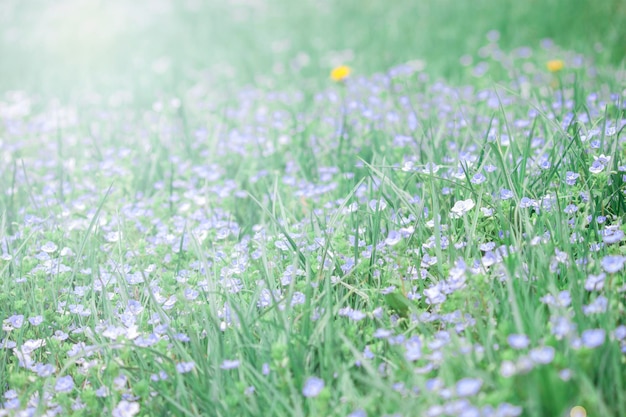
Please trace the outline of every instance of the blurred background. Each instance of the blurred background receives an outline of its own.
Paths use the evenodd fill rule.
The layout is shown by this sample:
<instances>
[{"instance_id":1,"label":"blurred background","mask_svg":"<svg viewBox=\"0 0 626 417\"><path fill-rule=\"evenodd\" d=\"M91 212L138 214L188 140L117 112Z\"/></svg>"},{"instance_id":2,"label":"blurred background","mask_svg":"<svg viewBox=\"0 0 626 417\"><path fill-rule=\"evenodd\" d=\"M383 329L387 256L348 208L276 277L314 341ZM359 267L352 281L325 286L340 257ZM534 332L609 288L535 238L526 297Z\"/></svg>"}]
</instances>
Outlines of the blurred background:
<instances>
[{"instance_id":1,"label":"blurred background","mask_svg":"<svg viewBox=\"0 0 626 417\"><path fill-rule=\"evenodd\" d=\"M139 1L115 0L1 0L0 5L0 92L15 89L59 96L85 90L103 91L125 89L141 95L189 88L198 77L210 78L216 85L315 83L327 82L329 68L339 64L349 64L357 73L370 74L414 59L429 72L453 80L474 60L489 37L505 50L526 46L537 49L542 39L551 38L557 45L583 53L601 64L620 65L626 54L626 1L622 0L223 0L161 0Z\"/></svg>"}]
</instances>

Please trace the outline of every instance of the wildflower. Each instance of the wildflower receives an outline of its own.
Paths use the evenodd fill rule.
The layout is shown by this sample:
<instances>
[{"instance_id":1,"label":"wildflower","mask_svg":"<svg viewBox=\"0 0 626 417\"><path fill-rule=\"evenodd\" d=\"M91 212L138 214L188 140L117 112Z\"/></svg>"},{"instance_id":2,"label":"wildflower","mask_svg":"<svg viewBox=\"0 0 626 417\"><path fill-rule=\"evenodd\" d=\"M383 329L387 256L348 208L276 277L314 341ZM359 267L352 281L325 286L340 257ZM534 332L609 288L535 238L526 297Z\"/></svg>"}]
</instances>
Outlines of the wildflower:
<instances>
[{"instance_id":1,"label":"wildflower","mask_svg":"<svg viewBox=\"0 0 626 417\"><path fill-rule=\"evenodd\" d=\"M550 321L552 329L551 328L551 333L556 336L557 340L559 340L571 334L576 329L576 325L570 321L568 317L551 317Z\"/></svg>"},{"instance_id":2,"label":"wildflower","mask_svg":"<svg viewBox=\"0 0 626 417\"><path fill-rule=\"evenodd\" d=\"M481 184L486 181L486 178L484 174L480 173L476 173L471 179L470 181L471 183L476 185Z\"/></svg>"},{"instance_id":3,"label":"wildflower","mask_svg":"<svg viewBox=\"0 0 626 417\"><path fill-rule=\"evenodd\" d=\"M348 317L354 321L359 321L363 319L368 316L366 314L358 310L353 310L349 313Z\"/></svg>"},{"instance_id":4,"label":"wildflower","mask_svg":"<svg viewBox=\"0 0 626 417\"><path fill-rule=\"evenodd\" d=\"M103 398L108 396L109 394L109 390L106 386L102 386L95 391L96 396L100 398Z\"/></svg>"},{"instance_id":5,"label":"wildflower","mask_svg":"<svg viewBox=\"0 0 626 417\"><path fill-rule=\"evenodd\" d=\"M167 380L169 377L167 373L165 371L161 370L158 374L151 374L150 379L155 382Z\"/></svg>"},{"instance_id":6,"label":"wildflower","mask_svg":"<svg viewBox=\"0 0 626 417\"><path fill-rule=\"evenodd\" d=\"M615 338L620 341L626 339L626 326L624 325L620 325L615 329L614 334Z\"/></svg>"},{"instance_id":7,"label":"wildflower","mask_svg":"<svg viewBox=\"0 0 626 417\"><path fill-rule=\"evenodd\" d=\"M539 162L539 167L544 170L547 170L551 168L551 164L550 160L546 157L543 157Z\"/></svg>"},{"instance_id":8,"label":"wildflower","mask_svg":"<svg viewBox=\"0 0 626 417\"><path fill-rule=\"evenodd\" d=\"M55 391L58 392L69 392L73 390L74 388L74 382L72 376L68 375L68 376L59 377L56 381L55 387Z\"/></svg>"},{"instance_id":9,"label":"wildflower","mask_svg":"<svg viewBox=\"0 0 626 417\"><path fill-rule=\"evenodd\" d=\"M13 399L18 398L18 395L16 391L11 389L11 390L6 391L4 394L4 398L7 399Z\"/></svg>"},{"instance_id":10,"label":"wildflower","mask_svg":"<svg viewBox=\"0 0 626 417\"><path fill-rule=\"evenodd\" d=\"M21 347L21 351L28 354L32 353L35 350L41 347L46 345L46 341L43 339L38 339L34 340L32 339L28 339L23 343Z\"/></svg>"},{"instance_id":11,"label":"wildflower","mask_svg":"<svg viewBox=\"0 0 626 417\"><path fill-rule=\"evenodd\" d=\"M58 341L62 341L66 340L69 336L69 335L61 330L56 330L54 336L53 334L52 338Z\"/></svg>"},{"instance_id":12,"label":"wildflower","mask_svg":"<svg viewBox=\"0 0 626 417\"><path fill-rule=\"evenodd\" d=\"M396 287L394 286L390 286L381 290L381 294L386 295L393 293L396 289Z\"/></svg>"},{"instance_id":13,"label":"wildflower","mask_svg":"<svg viewBox=\"0 0 626 417\"><path fill-rule=\"evenodd\" d=\"M507 337L507 341L510 346L514 349L524 349L528 346L530 341L527 335L523 334L512 334Z\"/></svg>"},{"instance_id":14,"label":"wildflower","mask_svg":"<svg viewBox=\"0 0 626 417\"><path fill-rule=\"evenodd\" d=\"M65 247L60 251L60 255L63 257L69 256L73 256L75 255L71 248L67 247Z\"/></svg>"},{"instance_id":15,"label":"wildflower","mask_svg":"<svg viewBox=\"0 0 626 417\"><path fill-rule=\"evenodd\" d=\"M506 360L501 363L500 371L500 375L505 378L508 378L513 376L517 372L516 365L511 361Z\"/></svg>"},{"instance_id":16,"label":"wildflower","mask_svg":"<svg viewBox=\"0 0 626 417\"><path fill-rule=\"evenodd\" d=\"M4 408L1 411L5 412L7 410L18 410L20 407L20 402L19 398L9 398L11 399L7 399L7 400L3 405ZM5 415L9 415L7 414L2 414Z\"/></svg>"},{"instance_id":17,"label":"wildflower","mask_svg":"<svg viewBox=\"0 0 626 417\"><path fill-rule=\"evenodd\" d=\"M624 239L624 232L616 226L608 226L601 232L602 238L604 243L611 244L617 243Z\"/></svg>"},{"instance_id":18,"label":"wildflower","mask_svg":"<svg viewBox=\"0 0 626 417\"><path fill-rule=\"evenodd\" d=\"M12 330L21 328L24 322L24 316L22 315L14 315L4 320L3 323L2 329L7 332Z\"/></svg>"},{"instance_id":19,"label":"wildflower","mask_svg":"<svg viewBox=\"0 0 626 417\"><path fill-rule=\"evenodd\" d=\"M608 273L614 273L618 272L622 270L626 261L626 257L619 255L610 255L604 257L601 262L602 268Z\"/></svg>"},{"instance_id":20,"label":"wildflower","mask_svg":"<svg viewBox=\"0 0 626 417\"><path fill-rule=\"evenodd\" d=\"M528 356L526 355L522 355L524 356L519 357L516 363L516 371L517 373L526 374L533 370L535 364L532 359Z\"/></svg>"},{"instance_id":21,"label":"wildflower","mask_svg":"<svg viewBox=\"0 0 626 417\"><path fill-rule=\"evenodd\" d=\"M574 172L568 171L567 170L565 180L566 184L571 186L575 185L578 178L579 178L580 174Z\"/></svg>"},{"instance_id":22,"label":"wildflower","mask_svg":"<svg viewBox=\"0 0 626 417\"><path fill-rule=\"evenodd\" d=\"M545 304L557 307L568 307L571 303L571 296L568 290L564 290L559 293L556 298L552 294L548 294L540 298L540 301Z\"/></svg>"},{"instance_id":23,"label":"wildflower","mask_svg":"<svg viewBox=\"0 0 626 417\"><path fill-rule=\"evenodd\" d=\"M224 360L220 367L221 369L225 370L229 370L238 368L240 364L240 361L238 360Z\"/></svg>"},{"instance_id":24,"label":"wildflower","mask_svg":"<svg viewBox=\"0 0 626 417\"><path fill-rule=\"evenodd\" d=\"M600 296L594 300L594 301L587 305L583 305L582 309L585 316L587 316L592 314L596 314L606 312L608 305L608 300L605 296Z\"/></svg>"},{"instance_id":25,"label":"wildflower","mask_svg":"<svg viewBox=\"0 0 626 417\"><path fill-rule=\"evenodd\" d=\"M398 231L392 230L391 230L385 240L385 244L389 246L393 246L397 244L402 240L402 236Z\"/></svg>"},{"instance_id":26,"label":"wildflower","mask_svg":"<svg viewBox=\"0 0 626 417\"><path fill-rule=\"evenodd\" d=\"M73 401L72 406L71 405L72 410L76 411L84 409L86 406L85 402L84 404L79 398Z\"/></svg>"},{"instance_id":27,"label":"wildflower","mask_svg":"<svg viewBox=\"0 0 626 417\"><path fill-rule=\"evenodd\" d=\"M584 407L580 406L574 406L570 411L569 417L586 417L587 415L586 409Z\"/></svg>"},{"instance_id":28,"label":"wildflower","mask_svg":"<svg viewBox=\"0 0 626 417\"><path fill-rule=\"evenodd\" d=\"M604 164L599 160L595 160L589 168L589 171L594 174L597 174L601 172L605 169L605 164Z\"/></svg>"},{"instance_id":29,"label":"wildflower","mask_svg":"<svg viewBox=\"0 0 626 417\"><path fill-rule=\"evenodd\" d=\"M466 399L460 399L456 400L450 401L444 405L444 411L445 415L452 415L462 417L478 417L481 415L479 410L470 404L470 402Z\"/></svg>"},{"instance_id":30,"label":"wildflower","mask_svg":"<svg viewBox=\"0 0 626 417\"><path fill-rule=\"evenodd\" d=\"M473 378L463 378L457 382L456 387L456 392L458 396L463 397L474 396L479 392L483 382L482 380Z\"/></svg>"},{"instance_id":31,"label":"wildflower","mask_svg":"<svg viewBox=\"0 0 626 417\"><path fill-rule=\"evenodd\" d=\"M198 291L191 288L186 288L183 294L186 300L191 301L195 300L199 295L199 293Z\"/></svg>"},{"instance_id":32,"label":"wildflower","mask_svg":"<svg viewBox=\"0 0 626 417\"><path fill-rule=\"evenodd\" d=\"M609 164L611 157L603 154L598 155L600 156L594 156L594 160L599 162L605 166Z\"/></svg>"},{"instance_id":33,"label":"wildflower","mask_svg":"<svg viewBox=\"0 0 626 417\"><path fill-rule=\"evenodd\" d=\"M531 360L536 364L547 364L551 363L554 358L555 354L555 349L550 346L543 346L545 347L536 348L531 350L529 355Z\"/></svg>"},{"instance_id":34,"label":"wildflower","mask_svg":"<svg viewBox=\"0 0 626 417\"><path fill-rule=\"evenodd\" d=\"M379 328L374 332L373 337L378 338L387 338L391 336L392 336L393 332L391 330Z\"/></svg>"},{"instance_id":35,"label":"wildflower","mask_svg":"<svg viewBox=\"0 0 626 417\"><path fill-rule=\"evenodd\" d=\"M446 295L442 292L441 285L436 285L426 289L423 293L427 298L426 303L434 305L441 304L447 299Z\"/></svg>"},{"instance_id":36,"label":"wildflower","mask_svg":"<svg viewBox=\"0 0 626 417\"><path fill-rule=\"evenodd\" d=\"M500 32L496 30L490 30L486 35L487 40L490 42L497 42L500 38Z\"/></svg>"},{"instance_id":37,"label":"wildflower","mask_svg":"<svg viewBox=\"0 0 626 417\"><path fill-rule=\"evenodd\" d=\"M584 285L585 290L590 291L598 291L603 289L606 276L603 272L597 275L590 274L587 278Z\"/></svg>"},{"instance_id":38,"label":"wildflower","mask_svg":"<svg viewBox=\"0 0 626 417\"><path fill-rule=\"evenodd\" d=\"M468 199L464 200L457 201L454 205L451 210L450 217L455 218L459 218L476 206L472 199Z\"/></svg>"},{"instance_id":39,"label":"wildflower","mask_svg":"<svg viewBox=\"0 0 626 417\"><path fill-rule=\"evenodd\" d=\"M426 174L435 174L439 171L440 167L436 164L432 162L428 162L424 167L423 169L423 173Z\"/></svg>"},{"instance_id":40,"label":"wildflower","mask_svg":"<svg viewBox=\"0 0 626 417\"><path fill-rule=\"evenodd\" d=\"M521 198L519 203L519 207L522 208L538 207L538 205L537 201L528 197L525 196Z\"/></svg>"},{"instance_id":41,"label":"wildflower","mask_svg":"<svg viewBox=\"0 0 626 417\"><path fill-rule=\"evenodd\" d=\"M56 244L52 242L48 241L50 242L46 242L40 249L44 252L48 253L49 254L54 253L58 248Z\"/></svg>"},{"instance_id":42,"label":"wildflower","mask_svg":"<svg viewBox=\"0 0 626 417\"><path fill-rule=\"evenodd\" d=\"M262 366L262 374L266 376L269 375L270 371L270 367L268 363L264 363Z\"/></svg>"},{"instance_id":43,"label":"wildflower","mask_svg":"<svg viewBox=\"0 0 626 417\"><path fill-rule=\"evenodd\" d=\"M371 200L368 205L369 205L370 209L374 211L380 211L384 210L387 206L387 204L385 200Z\"/></svg>"},{"instance_id":44,"label":"wildflower","mask_svg":"<svg viewBox=\"0 0 626 417\"><path fill-rule=\"evenodd\" d=\"M343 81L348 78L351 73L351 68L345 65L342 65L337 67L333 68L330 74L331 79L336 82L340 82Z\"/></svg>"},{"instance_id":45,"label":"wildflower","mask_svg":"<svg viewBox=\"0 0 626 417\"><path fill-rule=\"evenodd\" d=\"M583 331L581 337L582 341L585 347L590 348L595 348L600 346L605 342L606 333L604 329L591 329Z\"/></svg>"},{"instance_id":46,"label":"wildflower","mask_svg":"<svg viewBox=\"0 0 626 417\"><path fill-rule=\"evenodd\" d=\"M437 404L432 406L427 410L426 415L430 417L437 417L443 415L444 411L444 410L443 406Z\"/></svg>"},{"instance_id":47,"label":"wildflower","mask_svg":"<svg viewBox=\"0 0 626 417\"><path fill-rule=\"evenodd\" d=\"M193 370L195 366L195 364L192 360L191 362L183 362L176 364L176 369L179 374L182 374L187 373Z\"/></svg>"},{"instance_id":48,"label":"wildflower","mask_svg":"<svg viewBox=\"0 0 626 417\"><path fill-rule=\"evenodd\" d=\"M566 206L563 211L567 214L573 214L577 212L579 208L574 204L570 204Z\"/></svg>"},{"instance_id":49,"label":"wildflower","mask_svg":"<svg viewBox=\"0 0 626 417\"><path fill-rule=\"evenodd\" d=\"M324 387L324 382L322 379L315 377L309 377L306 381L304 386L302 392L305 397L310 398L317 397L321 392Z\"/></svg>"},{"instance_id":50,"label":"wildflower","mask_svg":"<svg viewBox=\"0 0 626 417\"><path fill-rule=\"evenodd\" d=\"M553 73L555 73L561 71L564 67L565 65L563 60L557 59L552 59L554 60L549 60L546 64L547 70Z\"/></svg>"},{"instance_id":51,"label":"wildflower","mask_svg":"<svg viewBox=\"0 0 626 417\"><path fill-rule=\"evenodd\" d=\"M566 368L566 369L561 370L559 373L559 378L564 381L566 381L570 380L572 376L572 372L571 370Z\"/></svg>"},{"instance_id":52,"label":"wildflower","mask_svg":"<svg viewBox=\"0 0 626 417\"><path fill-rule=\"evenodd\" d=\"M514 193L510 190L506 189L501 189L500 192L500 199L503 200L507 200L514 197Z\"/></svg>"},{"instance_id":53,"label":"wildflower","mask_svg":"<svg viewBox=\"0 0 626 417\"><path fill-rule=\"evenodd\" d=\"M121 374L119 375L113 379L113 385L115 389L119 391L124 390L125 390L128 383L128 378L125 374Z\"/></svg>"},{"instance_id":54,"label":"wildflower","mask_svg":"<svg viewBox=\"0 0 626 417\"><path fill-rule=\"evenodd\" d=\"M513 405L508 403L501 403L498 407L495 415L505 417L516 417L521 415L523 410L522 407ZM483 412L483 415L488 415L488 414Z\"/></svg>"},{"instance_id":55,"label":"wildflower","mask_svg":"<svg viewBox=\"0 0 626 417\"><path fill-rule=\"evenodd\" d=\"M121 400L112 412L112 417L132 417L139 413L140 409L140 405L136 402L130 402L125 400Z\"/></svg>"},{"instance_id":56,"label":"wildflower","mask_svg":"<svg viewBox=\"0 0 626 417\"><path fill-rule=\"evenodd\" d=\"M421 358L421 342L418 336L414 336L410 338L412 339L407 340L404 344L406 350L405 353L405 358L409 361L415 361Z\"/></svg>"},{"instance_id":57,"label":"wildflower","mask_svg":"<svg viewBox=\"0 0 626 417\"><path fill-rule=\"evenodd\" d=\"M56 369L53 365L49 364L37 363L31 370L37 373L37 375L43 378L50 376L56 371Z\"/></svg>"}]
</instances>

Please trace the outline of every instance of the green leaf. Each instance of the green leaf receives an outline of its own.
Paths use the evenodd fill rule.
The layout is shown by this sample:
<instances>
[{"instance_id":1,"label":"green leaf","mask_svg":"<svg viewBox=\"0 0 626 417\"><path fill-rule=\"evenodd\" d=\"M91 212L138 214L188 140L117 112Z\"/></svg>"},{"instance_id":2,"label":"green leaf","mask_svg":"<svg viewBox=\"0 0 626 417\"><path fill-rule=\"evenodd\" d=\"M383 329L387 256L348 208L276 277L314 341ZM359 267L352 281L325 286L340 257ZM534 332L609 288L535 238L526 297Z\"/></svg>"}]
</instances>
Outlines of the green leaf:
<instances>
[{"instance_id":1,"label":"green leaf","mask_svg":"<svg viewBox=\"0 0 626 417\"><path fill-rule=\"evenodd\" d=\"M386 294L384 297L385 303L391 308L404 317L408 316L408 313L412 305L411 301L400 291L395 291L392 293Z\"/></svg>"}]
</instances>

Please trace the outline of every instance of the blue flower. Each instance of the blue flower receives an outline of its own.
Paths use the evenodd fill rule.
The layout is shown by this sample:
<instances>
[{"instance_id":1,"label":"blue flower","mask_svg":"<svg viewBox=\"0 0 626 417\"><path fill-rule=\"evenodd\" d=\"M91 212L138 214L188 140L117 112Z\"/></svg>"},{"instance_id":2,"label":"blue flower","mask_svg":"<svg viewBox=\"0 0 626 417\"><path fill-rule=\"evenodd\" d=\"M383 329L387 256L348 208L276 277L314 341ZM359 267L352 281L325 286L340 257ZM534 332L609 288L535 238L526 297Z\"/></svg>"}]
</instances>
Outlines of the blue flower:
<instances>
[{"instance_id":1,"label":"blue flower","mask_svg":"<svg viewBox=\"0 0 626 417\"><path fill-rule=\"evenodd\" d=\"M69 376L65 376L57 378L55 386L55 391L58 392L64 393L71 392L74 388L74 382L72 376L68 375Z\"/></svg>"},{"instance_id":2,"label":"blue flower","mask_svg":"<svg viewBox=\"0 0 626 417\"><path fill-rule=\"evenodd\" d=\"M545 346L537 348L531 350L529 355L532 361L537 364L548 364L552 362L554 358L555 354L555 349L550 346Z\"/></svg>"},{"instance_id":3,"label":"blue flower","mask_svg":"<svg viewBox=\"0 0 626 417\"><path fill-rule=\"evenodd\" d=\"M385 240L385 244L388 246L393 246L397 244L402 240L402 236L399 232L395 230L391 230L388 234L387 238Z\"/></svg>"},{"instance_id":4,"label":"blue flower","mask_svg":"<svg viewBox=\"0 0 626 417\"><path fill-rule=\"evenodd\" d=\"M187 373L191 371L195 368L195 364L192 360L191 362L183 362L176 364L176 371L180 374L182 374Z\"/></svg>"},{"instance_id":5,"label":"blue flower","mask_svg":"<svg viewBox=\"0 0 626 417\"><path fill-rule=\"evenodd\" d=\"M309 377L306 381L302 390L303 395L308 398L313 398L318 396L321 392L325 385L323 380L319 378L315 377Z\"/></svg>"},{"instance_id":6,"label":"blue flower","mask_svg":"<svg viewBox=\"0 0 626 417\"><path fill-rule=\"evenodd\" d=\"M590 348L595 348L600 346L605 342L606 333L604 329L591 329L583 331L581 336L582 342L585 347Z\"/></svg>"},{"instance_id":7,"label":"blue flower","mask_svg":"<svg viewBox=\"0 0 626 417\"><path fill-rule=\"evenodd\" d=\"M626 257L619 255L610 255L604 257L601 262L602 268L608 273L616 273L622 270L626 261Z\"/></svg>"},{"instance_id":8,"label":"blue flower","mask_svg":"<svg viewBox=\"0 0 626 417\"><path fill-rule=\"evenodd\" d=\"M240 365L240 361L238 360L224 360L220 366L221 369L224 370L230 370L238 368Z\"/></svg>"},{"instance_id":9,"label":"blue flower","mask_svg":"<svg viewBox=\"0 0 626 417\"><path fill-rule=\"evenodd\" d=\"M597 275L590 274L587 278L584 285L585 290L590 291L598 291L603 289L606 276L603 272Z\"/></svg>"},{"instance_id":10,"label":"blue flower","mask_svg":"<svg viewBox=\"0 0 626 417\"><path fill-rule=\"evenodd\" d=\"M530 341L527 335L523 334L512 334L507 337L507 341L510 346L514 349L524 349L528 347Z\"/></svg>"},{"instance_id":11,"label":"blue flower","mask_svg":"<svg viewBox=\"0 0 626 417\"><path fill-rule=\"evenodd\" d=\"M603 313L606 312L608 305L608 299L601 295L589 304L582 307L583 313L587 316L593 314Z\"/></svg>"},{"instance_id":12,"label":"blue flower","mask_svg":"<svg viewBox=\"0 0 626 417\"><path fill-rule=\"evenodd\" d=\"M575 185L578 178L579 178L580 174L574 172L568 171L566 173L565 180L566 184L571 186Z\"/></svg>"},{"instance_id":13,"label":"blue flower","mask_svg":"<svg viewBox=\"0 0 626 417\"><path fill-rule=\"evenodd\" d=\"M457 382L456 387L456 392L458 396L463 397L467 397L476 395L480 390L482 386L483 382L482 380L475 378L463 378Z\"/></svg>"},{"instance_id":14,"label":"blue flower","mask_svg":"<svg viewBox=\"0 0 626 417\"><path fill-rule=\"evenodd\" d=\"M506 200L510 199L514 197L514 193L511 190L507 189L501 189L500 192L500 199L502 200Z\"/></svg>"},{"instance_id":15,"label":"blue flower","mask_svg":"<svg viewBox=\"0 0 626 417\"><path fill-rule=\"evenodd\" d=\"M480 173L477 173L471 178L470 182L473 184L477 185L481 184L486 181L486 178L484 174Z\"/></svg>"},{"instance_id":16,"label":"blue flower","mask_svg":"<svg viewBox=\"0 0 626 417\"><path fill-rule=\"evenodd\" d=\"M597 159L598 160L595 160L589 168L589 171L594 174L597 174L601 172L605 169L605 165L601 160Z\"/></svg>"},{"instance_id":17,"label":"blue flower","mask_svg":"<svg viewBox=\"0 0 626 417\"><path fill-rule=\"evenodd\" d=\"M608 226L601 232L602 236L603 243L610 244L617 243L624 239L624 232L616 226Z\"/></svg>"},{"instance_id":18,"label":"blue flower","mask_svg":"<svg viewBox=\"0 0 626 417\"><path fill-rule=\"evenodd\" d=\"M418 336L413 336L404 343L405 349L405 358L409 361L415 361L421 358L422 355L421 350L421 342Z\"/></svg>"}]
</instances>

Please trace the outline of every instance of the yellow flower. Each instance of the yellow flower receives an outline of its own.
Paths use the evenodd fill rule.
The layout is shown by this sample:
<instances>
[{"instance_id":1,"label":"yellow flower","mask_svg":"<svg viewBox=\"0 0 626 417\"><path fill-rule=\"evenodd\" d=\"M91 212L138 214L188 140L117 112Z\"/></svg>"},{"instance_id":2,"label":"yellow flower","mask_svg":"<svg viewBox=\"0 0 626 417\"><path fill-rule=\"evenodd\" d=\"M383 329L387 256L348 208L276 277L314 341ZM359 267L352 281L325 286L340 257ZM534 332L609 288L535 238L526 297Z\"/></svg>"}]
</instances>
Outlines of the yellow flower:
<instances>
[{"instance_id":1,"label":"yellow flower","mask_svg":"<svg viewBox=\"0 0 626 417\"><path fill-rule=\"evenodd\" d=\"M549 71L553 73L561 71L564 67L565 65L563 61L564 60L556 59L552 59L554 60L549 60L546 65L546 66L548 70Z\"/></svg>"},{"instance_id":2,"label":"yellow flower","mask_svg":"<svg viewBox=\"0 0 626 417\"><path fill-rule=\"evenodd\" d=\"M351 68L347 66L343 65L342 65L332 69L330 76L333 81L339 82L344 80L349 77L349 76L351 72Z\"/></svg>"}]
</instances>

